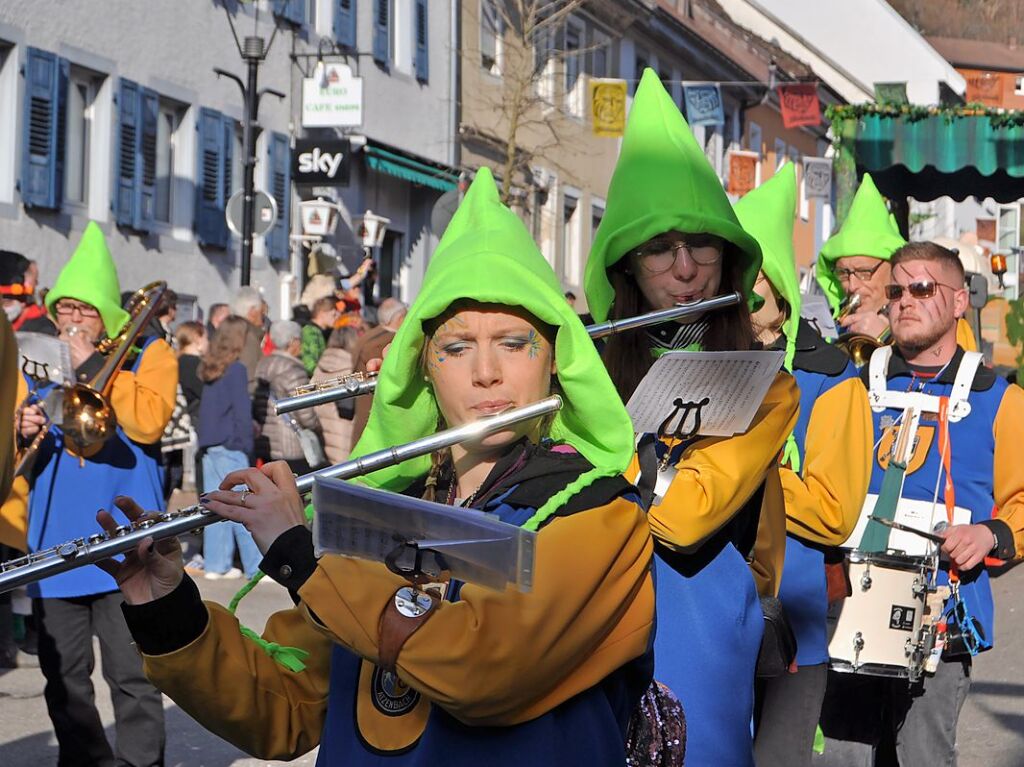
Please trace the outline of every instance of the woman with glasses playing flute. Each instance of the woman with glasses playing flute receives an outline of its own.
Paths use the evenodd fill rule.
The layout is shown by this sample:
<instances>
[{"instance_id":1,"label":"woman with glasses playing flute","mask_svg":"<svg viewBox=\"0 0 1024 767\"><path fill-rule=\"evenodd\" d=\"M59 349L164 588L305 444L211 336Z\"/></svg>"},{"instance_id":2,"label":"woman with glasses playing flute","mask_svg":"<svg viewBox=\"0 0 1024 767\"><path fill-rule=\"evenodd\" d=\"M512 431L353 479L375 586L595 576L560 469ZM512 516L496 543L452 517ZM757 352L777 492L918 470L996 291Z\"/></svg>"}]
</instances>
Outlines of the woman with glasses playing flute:
<instances>
[{"instance_id":1,"label":"woman with glasses playing flute","mask_svg":"<svg viewBox=\"0 0 1024 767\"><path fill-rule=\"evenodd\" d=\"M500 203L490 172L482 168L436 250L422 287L383 364L368 427L353 455L357 457L560 393L565 405L554 415L438 454L377 471L363 480L372 486L487 512L509 523L538 531L531 593L454 583L416 631L402 640L382 636L382 614L405 581L378 564L330 554L316 560L293 477L282 462L230 475L204 502L214 512L247 525L264 555L261 569L290 590L298 607L270 617L263 640L308 651L304 672L279 667L258 644L241 634L234 617L216 605L204 604L183 570L176 543L144 544L122 564L111 563L126 597L125 614L153 682L210 730L259 758L291 759L319 745L321 764L395 765L623 765L628 718L651 680L653 607L650 535L637 495L622 476L634 449L630 422L583 326L562 296L557 279L517 217ZM121 506L136 516L140 510L126 499ZM244 483L243 494L226 489Z\"/></svg>"},{"instance_id":2,"label":"woman with glasses playing flute","mask_svg":"<svg viewBox=\"0 0 1024 767\"><path fill-rule=\"evenodd\" d=\"M645 434L639 442L640 485L655 487L649 519L656 546L658 628L655 644L657 677L681 699L687 720L686 764L752 766L751 727L755 665L764 628L758 595L774 595L784 550L784 512L776 460L796 418L798 393L791 377L784 373L774 382L747 432L735 437L666 442ZM678 109L652 70L646 70L638 87L625 130L621 154L609 188L606 211L592 247L584 281L589 308L598 322L737 290L750 300L762 253L755 240L740 227L720 183ZM627 400L659 354L673 349L750 350L755 341L747 306L738 306L685 323L673 322L611 337L602 355L622 399ZM754 537L753 576L745 560ZM637 476L636 462L627 476ZM647 462L644 451L657 453Z\"/></svg>"}]
</instances>

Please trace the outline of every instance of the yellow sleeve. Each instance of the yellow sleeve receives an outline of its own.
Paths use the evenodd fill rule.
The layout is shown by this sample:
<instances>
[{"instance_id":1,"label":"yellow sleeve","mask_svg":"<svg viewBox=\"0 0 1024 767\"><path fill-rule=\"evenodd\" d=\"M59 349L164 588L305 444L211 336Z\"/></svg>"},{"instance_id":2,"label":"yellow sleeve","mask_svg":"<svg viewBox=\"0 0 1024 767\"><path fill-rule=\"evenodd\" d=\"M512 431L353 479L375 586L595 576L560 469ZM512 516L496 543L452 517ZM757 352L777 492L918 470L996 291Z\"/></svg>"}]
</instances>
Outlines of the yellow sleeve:
<instances>
[{"instance_id":1,"label":"yellow sleeve","mask_svg":"<svg viewBox=\"0 0 1024 767\"><path fill-rule=\"evenodd\" d=\"M123 370L116 375L111 395L111 402L118 422L129 438L141 444L153 444L159 441L174 409L178 382L178 362L171 347L164 340L160 339L149 344L143 352L138 368L135 372Z\"/></svg>"},{"instance_id":2,"label":"yellow sleeve","mask_svg":"<svg viewBox=\"0 0 1024 767\"><path fill-rule=\"evenodd\" d=\"M966 351L978 351L978 346L973 331L968 321L964 318L960 318L957 324L956 343Z\"/></svg>"},{"instance_id":3,"label":"yellow sleeve","mask_svg":"<svg viewBox=\"0 0 1024 767\"><path fill-rule=\"evenodd\" d=\"M537 535L533 590L524 594L512 587L501 592L471 585L463 586L458 602L440 602L432 616L405 642L398 656L397 673L403 681L465 724L497 726L510 725L533 719L604 679L610 673L646 651L653 622L654 598L650 568L652 546L644 514L637 504L620 498L607 505L550 521ZM378 662L379 623L383 609L404 581L376 564L338 556L325 556L299 593L304 603L337 641L373 663Z\"/></svg>"},{"instance_id":4,"label":"yellow sleeve","mask_svg":"<svg viewBox=\"0 0 1024 767\"><path fill-rule=\"evenodd\" d=\"M330 674L331 641L306 619L304 610L297 608L276 613L269 618L263 637L269 641L309 651L305 671L292 672L277 664L259 647L240 633L237 619L221 606L207 602L209 621L202 635L184 648L164 655L143 655L145 673L155 686L174 700L179 707L210 731L249 754L261 759L290 760L308 752L318 745L325 715Z\"/></svg>"},{"instance_id":5,"label":"yellow sleeve","mask_svg":"<svg viewBox=\"0 0 1024 767\"><path fill-rule=\"evenodd\" d=\"M674 549L683 550L694 547L715 533L735 515L762 483L766 473L776 460L788 435L795 425L799 410L799 393L794 378L787 373L778 373L746 433L728 438L710 438L698 440L686 449L676 467L678 471L660 504L652 506L648 513L651 530L655 538Z\"/></svg>"},{"instance_id":6,"label":"yellow sleeve","mask_svg":"<svg viewBox=\"0 0 1024 767\"><path fill-rule=\"evenodd\" d=\"M839 545L850 535L859 517L870 481L873 444L873 426L866 390L859 378L850 378L827 391L814 402L805 439L802 477L785 467L781 470L789 532L808 541L828 545Z\"/></svg>"},{"instance_id":7,"label":"yellow sleeve","mask_svg":"<svg viewBox=\"0 0 1024 767\"><path fill-rule=\"evenodd\" d=\"M17 403L18 381L23 378L19 375L17 348L13 330L7 318L5 314L0 319L0 413L14 413ZM0 498L6 498L11 489L16 454L15 433L13 418L3 418L0 422Z\"/></svg>"},{"instance_id":8,"label":"yellow sleeve","mask_svg":"<svg viewBox=\"0 0 1024 767\"><path fill-rule=\"evenodd\" d=\"M759 519L757 534L750 566L759 596L777 596L781 580L786 548L786 514L784 497L778 468L770 468L765 475L765 487Z\"/></svg>"},{"instance_id":9,"label":"yellow sleeve","mask_svg":"<svg viewBox=\"0 0 1024 767\"><path fill-rule=\"evenodd\" d=\"M0 542L20 551L27 551L27 509L29 486L25 477L20 476L14 479L9 493L0 507ZM11 423L13 429L13 414L18 406L27 397L28 389L23 376L17 374L15 403L8 412L12 413Z\"/></svg>"},{"instance_id":10,"label":"yellow sleeve","mask_svg":"<svg viewBox=\"0 0 1024 767\"><path fill-rule=\"evenodd\" d=\"M993 497L998 508L997 517L1009 526L1013 534L1017 559L1024 557L1024 472L1020 460L1020 442L1024 429L1024 390L1014 384L1008 387L1001 401L993 426L995 441Z\"/></svg>"}]
</instances>

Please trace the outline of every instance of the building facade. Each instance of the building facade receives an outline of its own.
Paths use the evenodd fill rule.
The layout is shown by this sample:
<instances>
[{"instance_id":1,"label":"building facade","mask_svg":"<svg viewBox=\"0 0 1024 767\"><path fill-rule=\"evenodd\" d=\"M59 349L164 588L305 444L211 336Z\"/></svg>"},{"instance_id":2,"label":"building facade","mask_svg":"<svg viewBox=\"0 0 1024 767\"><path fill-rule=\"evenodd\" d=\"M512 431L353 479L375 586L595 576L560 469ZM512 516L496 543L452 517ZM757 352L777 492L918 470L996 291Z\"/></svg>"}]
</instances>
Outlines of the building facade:
<instances>
[{"instance_id":1,"label":"building facade","mask_svg":"<svg viewBox=\"0 0 1024 767\"><path fill-rule=\"evenodd\" d=\"M305 252L293 234L300 232L299 198L291 180L295 139L353 133L349 186L317 190L340 200L343 216L336 237L342 259L352 268L362 253L352 246L354 219L370 208L393 221L380 292L410 294L435 239L429 227L432 203L453 184L451 171L453 126L437 105L450 105L453 78L451 2L426 4L425 0L155 0L145 3L111 0L97 7L43 0L0 7L0 234L5 246L39 262L41 286L51 285L89 219L97 221L105 233L125 291L162 278L181 296L179 316L195 316L195 308L229 299L240 283L239 239L226 226L224 211L232 194L243 187L243 99L239 87L215 68L246 78L228 16L241 37L258 36L271 45L259 71L259 86L284 95L263 94L260 104L255 172L256 186L276 199L276 218L267 235L255 239L251 282L263 292L274 317L288 317L305 278ZM301 128L301 82L321 54L328 60L341 51L364 82L363 122L350 130ZM422 184L410 167L421 163L434 188Z\"/></svg>"}]
</instances>

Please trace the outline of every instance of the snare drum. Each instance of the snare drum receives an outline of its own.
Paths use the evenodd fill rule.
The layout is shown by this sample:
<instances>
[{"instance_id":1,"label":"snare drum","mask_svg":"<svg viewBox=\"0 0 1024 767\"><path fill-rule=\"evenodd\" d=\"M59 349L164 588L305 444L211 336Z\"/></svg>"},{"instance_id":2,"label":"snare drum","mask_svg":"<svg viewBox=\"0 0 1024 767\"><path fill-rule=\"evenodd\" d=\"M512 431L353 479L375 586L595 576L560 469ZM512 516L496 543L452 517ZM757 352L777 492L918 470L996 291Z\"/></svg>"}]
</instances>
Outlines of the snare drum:
<instances>
[{"instance_id":1,"label":"snare drum","mask_svg":"<svg viewBox=\"0 0 1024 767\"><path fill-rule=\"evenodd\" d=\"M930 583L930 560L926 558L852 551L847 554L848 573L852 590L851 596L830 606L829 615L831 668L836 671L894 678L906 678L913 682L921 676L925 659L930 651L934 630L931 620L925 620L926 599Z\"/></svg>"}]
</instances>

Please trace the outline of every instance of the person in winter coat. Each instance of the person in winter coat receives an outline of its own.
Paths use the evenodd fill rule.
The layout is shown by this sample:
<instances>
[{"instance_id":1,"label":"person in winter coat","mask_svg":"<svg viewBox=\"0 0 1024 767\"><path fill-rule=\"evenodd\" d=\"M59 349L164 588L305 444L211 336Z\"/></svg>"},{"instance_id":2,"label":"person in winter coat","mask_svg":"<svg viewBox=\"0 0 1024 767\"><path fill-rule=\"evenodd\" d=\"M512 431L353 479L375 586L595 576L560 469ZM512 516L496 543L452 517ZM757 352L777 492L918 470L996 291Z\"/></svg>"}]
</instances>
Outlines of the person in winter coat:
<instances>
[{"instance_id":1,"label":"person in winter coat","mask_svg":"<svg viewBox=\"0 0 1024 767\"><path fill-rule=\"evenodd\" d=\"M352 425L355 411L355 400L351 398L345 400L321 405L314 408L321 425L325 452L329 463L336 464L345 461L350 453ZM353 350L359 337L357 329L351 325L334 329L331 335L326 349L320 357L318 364L311 380L315 383L344 376L352 372L353 364Z\"/></svg>"},{"instance_id":2,"label":"person in winter coat","mask_svg":"<svg viewBox=\"0 0 1024 767\"><path fill-rule=\"evenodd\" d=\"M260 429L256 444L256 456L265 460L285 460L296 474L304 474L317 467L308 464L299 435L299 429L319 431L319 421L313 409L305 409L281 416L275 414L269 402L288 396L295 388L310 383L299 355L301 351L301 327L291 320L281 320L271 323L270 336L275 350L260 360L256 367L256 390L253 402L253 412Z\"/></svg>"}]
</instances>

